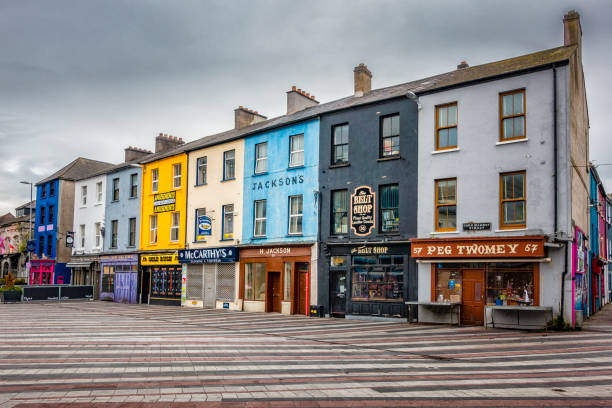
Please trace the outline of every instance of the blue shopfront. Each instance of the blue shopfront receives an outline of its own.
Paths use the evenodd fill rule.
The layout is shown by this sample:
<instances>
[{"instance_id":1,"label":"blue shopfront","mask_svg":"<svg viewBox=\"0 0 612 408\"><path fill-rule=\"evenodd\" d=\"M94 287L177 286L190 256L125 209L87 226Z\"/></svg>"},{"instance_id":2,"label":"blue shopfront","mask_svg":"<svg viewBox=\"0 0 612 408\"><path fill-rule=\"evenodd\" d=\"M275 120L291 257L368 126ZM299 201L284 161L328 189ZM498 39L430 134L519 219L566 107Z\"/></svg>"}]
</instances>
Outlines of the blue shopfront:
<instances>
[{"instance_id":1,"label":"blue shopfront","mask_svg":"<svg viewBox=\"0 0 612 408\"><path fill-rule=\"evenodd\" d=\"M138 271L138 254L124 254L120 255L100 256L101 269L100 286L100 299L113 301L119 303L137 303Z\"/></svg>"}]
</instances>

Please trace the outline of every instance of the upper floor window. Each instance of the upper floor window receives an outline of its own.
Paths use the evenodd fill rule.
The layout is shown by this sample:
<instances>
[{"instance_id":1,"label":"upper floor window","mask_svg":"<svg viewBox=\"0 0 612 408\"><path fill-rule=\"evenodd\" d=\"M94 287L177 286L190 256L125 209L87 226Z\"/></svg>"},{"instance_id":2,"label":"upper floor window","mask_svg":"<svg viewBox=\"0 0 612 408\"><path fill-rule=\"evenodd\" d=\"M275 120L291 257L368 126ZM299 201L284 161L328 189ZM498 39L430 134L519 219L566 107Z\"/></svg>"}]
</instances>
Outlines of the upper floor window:
<instances>
[{"instance_id":1,"label":"upper floor window","mask_svg":"<svg viewBox=\"0 0 612 408\"><path fill-rule=\"evenodd\" d=\"M46 209L45 207L41 207L40 212L40 225L45 224Z\"/></svg>"},{"instance_id":2,"label":"upper floor window","mask_svg":"<svg viewBox=\"0 0 612 408\"><path fill-rule=\"evenodd\" d=\"M55 183L53 182L52 181L49 185L49 196L51 197L55 195Z\"/></svg>"},{"instance_id":3,"label":"upper floor window","mask_svg":"<svg viewBox=\"0 0 612 408\"><path fill-rule=\"evenodd\" d=\"M222 240L229 240L233 239L233 228L234 208L233 204L231 204L222 206Z\"/></svg>"},{"instance_id":4,"label":"upper floor window","mask_svg":"<svg viewBox=\"0 0 612 408\"><path fill-rule=\"evenodd\" d=\"M113 192L113 196L112 197L113 201L118 201L119 199L119 178L114 178L112 181Z\"/></svg>"},{"instance_id":5,"label":"upper floor window","mask_svg":"<svg viewBox=\"0 0 612 408\"><path fill-rule=\"evenodd\" d=\"M290 156L289 167L295 167L304 165L304 135L302 134L290 136Z\"/></svg>"},{"instance_id":6,"label":"upper floor window","mask_svg":"<svg viewBox=\"0 0 612 408\"><path fill-rule=\"evenodd\" d=\"M97 202L100 203L102 202L103 195L102 190L102 182L98 182L97 184L96 182L96 192Z\"/></svg>"},{"instance_id":7,"label":"upper floor window","mask_svg":"<svg viewBox=\"0 0 612 408\"><path fill-rule=\"evenodd\" d=\"M456 179L435 180L435 192L436 214L435 212L436 231L455 231L457 224L456 212L457 208Z\"/></svg>"},{"instance_id":8,"label":"upper floor window","mask_svg":"<svg viewBox=\"0 0 612 408\"><path fill-rule=\"evenodd\" d=\"M348 163L349 146L349 127L348 123L343 125L337 125L332 128L332 165L339 165Z\"/></svg>"},{"instance_id":9,"label":"upper floor window","mask_svg":"<svg viewBox=\"0 0 612 408\"><path fill-rule=\"evenodd\" d=\"M182 168L181 170L181 165L180 163L178 164L174 164L173 167L173 188L176 189L181 187L181 174Z\"/></svg>"},{"instance_id":10,"label":"upper floor window","mask_svg":"<svg viewBox=\"0 0 612 408\"><path fill-rule=\"evenodd\" d=\"M87 186L85 185L86 186L81 186L81 205L83 206L87 205Z\"/></svg>"},{"instance_id":11,"label":"upper floor window","mask_svg":"<svg viewBox=\"0 0 612 408\"><path fill-rule=\"evenodd\" d=\"M457 147L457 102L449 104L443 105L436 107L436 144L435 149L438 150L448 149Z\"/></svg>"},{"instance_id":12,"label":"upper floor window","mask_svg":"<svg viewBox=\"0 0 612 408\"><path fill-rule=\"evenodd\" d=\"M151 189L153 193L157 193L158 191L158 184L159 170L157 169L152 169L151 174Z\"/></svg>"},{"instance_id":13,"label":"upper floor window","mask_svg":"<svg viewBox=\"0 0 612 408\"><path fill-rule=\"evenodd\" d=\"M295 196L289 196L289 234L302 234L303 208L303 195L299 195Z\"/></svg>"},{"instance_id":14,"label":"upper floor window","mask_svg":"<svg viewBox=\"0 0 612 408\"><path fill-rule=\"evenodd\" d=\"M500 141L504 141L525 138L525 90L512 91L500 94L500 127L501 131L500 136Z\"/></svg>"},{"instance_id":15,"label":"upper floor window","mask_svg":"<svg viewBox=\"0 0 612 408\"><path fill-rule=\"evenodd\" d=\"M157 243L157 215L151 215L150 218L150 244L154 244Z\"/></svg>"},{"instance_id":16,"label":"upper floor window","mask_svg":"<svg viewBox=\"0 0 612 408\"><path fill-rule=\"evenodd\" d=\"M200 241L201 242L205 242L205 237L201 237L199 234L200 229L199 228L200 216L206 215L206 208L196 208L195 211L195 219L194 238L194 242Z\"/></svg>"},{"instance_id":17,"label":"upper floor window","mask_svg":"<svg viewBox=\"0 0 612 408\"><path fill-rule=\"evenodd\" d=\"M262 237L266 235L266 225L267 217L266 212L267 200L258 200L254 202L254 212L255 218L254 225L254 237Z\"/></svg>"},{"instance_id":18,"label":"upper floor window","mask_svg":"<svg viewBox=\"0 0 612 408\"><path fill-rule=\"evenodd\" d=\"M136 231L136 218L129 218L129 222L128 241L128 246L130 247L134 247L135 245Z\"/></svg>"},{"instance_id":19,"label":"upper floor window","mask_svg":"<svg viewBox=\"0 0 612 408\"><path fill-rule=\"evenodd\" d=\"M99 223L95 223L95 246L96 248L100 248L102 243L101 228L101 223L97 222Z\"/></svg>"},{"instance_id":20,"label":"upper floor window","mask_svg":"<svg viewBox=\"0 0 612 408\"><path fill-rule=\"evenodd\" d=\"M84 248L85 246L85 240L86 226L83 224L81 224L80 227L80 238L81 248Z\"/></svg>"},{"instance_id":21,"label":"upper floor window","mask_svg":"<svg viewBox=\"0 0 612 408\"><path fill-rule=\"evenodd\" d=\"M134 198L137 197L138 187L138 174L135 173L130 175L130 198Z\"/></svg>"},{"instance_id":22,"label":"upper floor window","mask_svg":"<svg viewBox=\"0 0 612 408\"><path fill-rule=\"evenodd\" d=\"M53 245L54 237L52 236L48 236L47 239L47 255L49 256L53 256Z\"/></svg>"},{"instance_id":23,"label":"upper floor window","mask_svg":"<svg viewBox=\"0 0 612 408\"><path fill-rule=\"evenodd\" d=\"M232 150L224 152L223 176L223 180L230 180L235 178L235 150Z\"/></svg>"},{"instance_id":24,"label":"upper floor window","mask_svg":"<svg viewBox=\"0 0 612 408\"><path fill-rule=\"evenodd\" d=\"M335 235L346 234L348 233L348 190L338 190L336 191L332 191L332 200L331 204L332 210L332 229L331 233Z\"/></svg>"},{"instance_id":25,"label":"upper floor window","mask_svg":"<svg viewBox=\"0 0 612 408\"><path fill-rule=\"evenodd\" d=\"M178 242L179 238L180 218L180 214L179 212L175 212L173 213L172 214L172 223L170 231L170 241L173 242Z\"/></svg>"},{"instance_id":26,"label":"upper floor window","mask_svg":"<svg viewBox=\"0 0 612 408\"><path fill-rule=\"evenodd\" d=\"M48 221L49 223L53 223L54 219L54 206L50 205L52 206L49 206L49 212Z\"/></svg>"},{"instance_id":27,"label":"upper floor window","mask_svg":"<svg viewBox=\"0 0 612 408\"><path fill-rule=\"evenodd\" d=\"M263 142L255 145L255 157L256 161L255 166L255 173L258 174L267 172L267 154L268 156L267 142Z\"/></svg>"},{"instance_id":28,"label":"upper floor window","mask_svg":"<svg viewBox=\"0 0 612 408\"><path fill-rule=\"evenodd\" d=\"M504 173L500 174L500 188L501 192L500 203L500 226L502 229L523 228L526 226L526 204L525 181L525 171L518 171L520 172Z\"/></svg>"},{"instance_id":29,"label":"upper floor window","mask_svg":"<svg viewBox=\"0 0 612 408\"><path fill-rule=\"evenodd\" d=\"M43 184L41 187L41 198L46 198L46 195L47 185Z\"/></svg>"},{"instance_id":30,"label":"upper floor window","mask_svg":"<svg viewBox=\"0 0 612 408\"><path fill-rule=\"evenodd\" d=\"M197 166L196 185L203 185L207 183L207 158L205 155L204 157L198 158L197 161Z\"/></svg>"},{"instance_id":31,"label":"upper floor window","mask_svg":"<svg viewBox=\"0 0 612 408\"><path fill-rule=\"evenodd\" d=\"M393 115L381 118L381 143L380 141L381 149L380 157L400 156L400 117L398 113Z\"/></svg>"},{"instance_id":32,"label":"upper floor window","mask_svg":"<svg viewBox=\"0 0 612 408\"><path fill-rule=\"evenodd\" d=\"M110 247L113 248L117 248L118 228L118 220L112 220L111 223L111 238Z\"/></svg>"},{"instance_id":33,"label":"upper floor window","mask_svg":"<svg viewBox=\"0 0 612 408\"><path fill-rule=\"evenodd\" d=\"M44 237L42 234L40 237L39 235L39 240L38 245L39 251L37 251L37 253L40 257L41 256L44 254L45 247L44 249ZM47 237L50 238L51 238L51 236ZM50 253L46 254L49 255L50 255Z\"/></svg>"},{"instance_id":34,"label":"upper floor window","mask_svg":"<svg viewBox=\"0 0 612 408\"><path fill-rule=\"evenodd\" d=\"M399 188L397 184L393 184L391 185L381 186L380 191L380 198L381 196L380 206L381 232L399 232Z\"/></svg>"}]
</instances>

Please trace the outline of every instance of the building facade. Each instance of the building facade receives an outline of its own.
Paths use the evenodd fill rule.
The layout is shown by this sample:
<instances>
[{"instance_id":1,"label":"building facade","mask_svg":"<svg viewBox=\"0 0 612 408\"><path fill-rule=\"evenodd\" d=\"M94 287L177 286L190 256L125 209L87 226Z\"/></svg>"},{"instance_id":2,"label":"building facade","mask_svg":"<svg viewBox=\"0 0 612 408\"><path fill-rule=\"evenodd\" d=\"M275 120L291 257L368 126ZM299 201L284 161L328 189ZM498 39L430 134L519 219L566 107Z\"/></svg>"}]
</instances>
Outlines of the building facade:
<instances>
[{"instance_id":1,"label":"building facade","mask_svg":"<svg viewBox=\"0 0 612 408\"><path fill-rule=\"evenodd\" d=\"M608 213L606 194L595 166L590 166L590 191L591 195L590 204L590 238L588 270L588 277L585 283L587 288L588 297L587 314L592 315L601 309L605 301L606 295L605 277L607 269L606 265L608 260L607 247L607 223Z\"/></svg>"},{"instance_id":2,"label":"building facade","mask_svg":"<svg viewBox=\"0 0 612 408\"><path fill-rule=\"evenodd\" d=\"M0 217L0 277L4 278L10 271L16 279L17 278L28 280L28 269L27 267L28 255L26 247L29 237L33 235L31 230L34 228L34 222L35 200L16 208L15 213L16 217L9 213Z\"/></svg>"}]
</instances>

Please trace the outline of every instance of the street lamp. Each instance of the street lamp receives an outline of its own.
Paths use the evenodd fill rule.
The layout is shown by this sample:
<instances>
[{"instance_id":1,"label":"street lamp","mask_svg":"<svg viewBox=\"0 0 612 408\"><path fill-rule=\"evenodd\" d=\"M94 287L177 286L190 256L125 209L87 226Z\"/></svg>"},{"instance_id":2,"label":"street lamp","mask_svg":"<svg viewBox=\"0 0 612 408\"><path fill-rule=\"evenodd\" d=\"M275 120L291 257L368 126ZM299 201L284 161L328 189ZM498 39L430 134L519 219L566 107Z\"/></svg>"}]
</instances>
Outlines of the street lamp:
<instances>
[{"instance_id":1,"label":"street lamp","mask_svg":"<svg viewBox=\"0 0 612 408\"><path fill-rule=\"evenodd\" d=\"M33 240L34 239L33 234L32 215L32 211L31 204L33 200L33 184L32 182L24 181L20 181L21 184L30 185L30 202L28 203L29 213L29 219L30 229L29 240ZM30 270L27 271L27 274L29 278L31 267L31 251L28 250L28 263L30 266Z\"/></svg>"}]
</instances>

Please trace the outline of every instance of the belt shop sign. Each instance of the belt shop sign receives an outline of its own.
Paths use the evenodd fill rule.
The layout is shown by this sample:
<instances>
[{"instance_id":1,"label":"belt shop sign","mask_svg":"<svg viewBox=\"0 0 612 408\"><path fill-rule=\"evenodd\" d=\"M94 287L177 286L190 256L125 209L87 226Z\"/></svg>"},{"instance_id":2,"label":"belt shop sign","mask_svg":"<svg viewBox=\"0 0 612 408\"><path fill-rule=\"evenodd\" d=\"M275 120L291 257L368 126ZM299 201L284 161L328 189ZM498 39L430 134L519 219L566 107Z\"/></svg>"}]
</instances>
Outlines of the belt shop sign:
<instances>
[{"instance_id":1,"label":"belt shop sign","mask_svg":"<svg viewBox=\"0 0 612 408\"><path fill-rule=\"evenodd\" d=\"M175 253L159 253L153 254L141 255L141 265L145 266L168 265L179 265L179 260L178 253L174 252Z\"/></svg>"},{"instance_id":2,"label":"belt shop sign","mask_svg":"<svg viewBox=\"0 0 612 408\"><path fill-rule=\"evenodd\" d=\"M170 192L162 193L154 195L154 207L153 209L154 213L158 213L171 211L175 211L176 195L176 191L172 191Z\"/></svg>"},{"instance_id":3,"label":"belt shop sign","mask_svg":"<svg viewBox=\"0 0 612 408\"><path fill-rule=\"evenodd\" d=\"M373 192L369 186L360 186L355 189L354 194L351 195L351 228L356 235L361 236L369 235L375 226L375 192Z\"/></svg>"},{"instance_id":4,"label":"belt shop sign","mask_svg":"<svg viewBox=\"0 0 612 408\"><path fill-rule=\"evenodd\" d=\"M417 239L411 240L411 256L414 258L515 258L536 258L545 256L544 243L544 237L516 237L514 238L496 238L458 239L449 240L439 239Z\"/></svg>"},{"instance_id":5,"label":"belt shop sign","mask_svg":"<svg viewBox=\"0 0 612 408\"><path fill-rule=\"evenodd\" d=\"M239 250L235 247L220 247L218 248L207 248L183 250L179 250L178 255L178 259L180 263L192 264L211 263L233 263L239 261Z\"/></svg>"}]
</instances>

